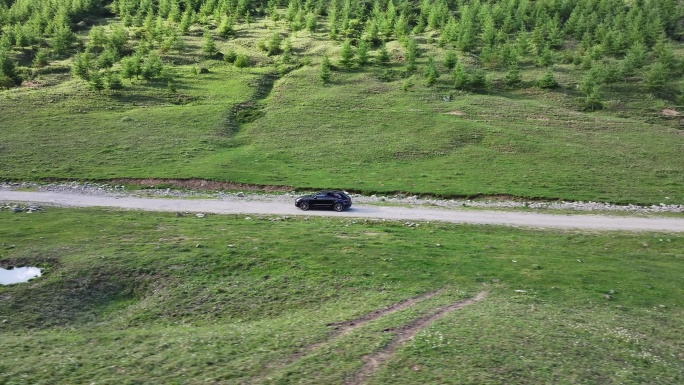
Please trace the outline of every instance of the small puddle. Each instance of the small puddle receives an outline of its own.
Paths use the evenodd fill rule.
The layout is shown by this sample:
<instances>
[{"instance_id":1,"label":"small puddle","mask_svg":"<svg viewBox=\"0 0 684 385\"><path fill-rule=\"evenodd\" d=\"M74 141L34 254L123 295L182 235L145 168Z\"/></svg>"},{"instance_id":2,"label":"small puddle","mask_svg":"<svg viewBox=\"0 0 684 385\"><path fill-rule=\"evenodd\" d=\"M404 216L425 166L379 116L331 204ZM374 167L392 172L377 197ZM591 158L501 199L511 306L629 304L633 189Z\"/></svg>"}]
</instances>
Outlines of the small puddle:
<instances>
[{"instance_id":1,"label":"small puddle","mask_svg":"<svg viewBox=\"0 0 684 385\"><path fill-rule=\"evenodd\" d=\"M36 267L20 267L7 270L0 267L0 285L7 285L26 282L32 278L41 276L41 269Z\"/></svg>"}]
</instances>

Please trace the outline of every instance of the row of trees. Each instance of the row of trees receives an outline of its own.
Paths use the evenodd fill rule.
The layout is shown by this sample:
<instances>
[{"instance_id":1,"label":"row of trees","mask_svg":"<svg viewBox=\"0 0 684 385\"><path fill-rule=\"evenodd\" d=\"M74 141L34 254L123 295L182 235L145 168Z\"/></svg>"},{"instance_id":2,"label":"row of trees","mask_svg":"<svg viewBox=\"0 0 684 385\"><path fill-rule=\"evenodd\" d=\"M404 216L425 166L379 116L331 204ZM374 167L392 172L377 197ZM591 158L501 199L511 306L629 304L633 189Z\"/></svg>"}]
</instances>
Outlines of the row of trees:
<instances>
[{"instance_id":1,"label":"row of trees","mask_svg":"<svg viewBox=\"0 0 684 385\"><path fill-rule=\"evenodd\" d=\"M256 16L267 15L281 21L294 32L305 28L315 33L325 28L329 37L341 40L341 66L365 65L370 48L382 48L386 40L398 39L406 48L406 65L409 71L415 70L415 34L429 32L427 44L434 43L449 51L456 50L478 57L484 69L502 69L513 72L529 65L547 67L557 62L574 63L587 72L604 61L618 67L622 78L643 74L645 70L661 73L667 78L682 73L682 62L675 57L671 44L672 39L681 39L684 33L678 24L680 15L684 13L684 2L676 0L502 0L373 0L115 0L107 5L100 0L55 0L48 3L29 0L0 0L0 50L11 59L13 48L33 47L36 65L44 65L51 57L71 55L80 48L74 31L87 27L89 18L108 12L118 15L123 22L108 31L101 27L91 27L84 49L101 70L108 68L131 54L129 32L142 44L164 52L185 49L181 35L189 33L191 25L199 24L205 27L204 51L209 57L217 53L213 37L232 38L238 21L249 22ZM259 48L271 55L290 55L282 50L280 34L274 33L271 38L259 43Z\"/></svg>"}]
</instances>

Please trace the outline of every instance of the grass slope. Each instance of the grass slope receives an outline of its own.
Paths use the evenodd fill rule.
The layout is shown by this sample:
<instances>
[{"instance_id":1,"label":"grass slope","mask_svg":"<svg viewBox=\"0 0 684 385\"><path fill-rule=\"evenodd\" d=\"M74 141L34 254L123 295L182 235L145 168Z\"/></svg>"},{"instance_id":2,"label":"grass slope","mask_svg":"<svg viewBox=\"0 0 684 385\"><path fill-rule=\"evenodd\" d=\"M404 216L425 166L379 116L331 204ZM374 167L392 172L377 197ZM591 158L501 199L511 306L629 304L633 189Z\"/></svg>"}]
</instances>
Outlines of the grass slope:
<instances>
[{"instance_id":1,"label":"grass slope","mask_svg":"<svg viewBox=\"0 0 684 385\"><path fill-rule=\"evenodd\" d=\"M387 44L393 61L387 68L373 65L345 70L336 67L330 84L321 84L318 64L323 54L330 55L334 64L338 63L339 45L326 37L326 31L290 33L269 20L260 19L250 25L236 24L236 37L230 40L216 39L220 52L231 50L249 55L252 67L241 71L222 61L205 59L201 51L201 29L195 26L183 40L187 49L163 55L176 74L175 91L166 90L166 84L125 81L125 90L93 92L85 84L62 73L51 74L48 66L31 84L39 88L23 88L0 92L0 107L3 119L0 141L0 179L73 178L77 179L136 178L200 178L260 184L290 185L299 188L342 188L370 193L399 191L454 196L495 195L499 194L552 199L597 200L621 203L684 203L684 161L681 156L684 140L677 119L660 113L671 104L669 95L648 92L641 83L630 82L613 85L605 90L606 111L581 113L576 88L584 72L571 64L555 64L552 69L563 88L557 91L541 91L530 86L543 72L525 61L521 75L526 86L515 91L499 87L494 95L475 94L454 90L452 77L439 61L446 52L419 36L421 53L416 74L402 78L404 49L396 40ZM254 47L278 30L292 42L292 60L287 65L277 56L269 57ZM435 86L428 87L420 72L430 56L436 59L441 75ZM271 74L289 72L269 87L262 86ZM499 86L506 73L492 69L491 77ZM209 68L209 74L196 75L192 72L199 67ZM56 71L70 62L53 63ZM469 64L474 59L461 55L461 60Z\"/></svg>"},{"instance_id":2,"label":"grass slope","mask_svg":"<svg viewBox=\"0 0 684 385\"><path fill-rule=\"evenodd\" d=\"M400 222L239 216L178 217L172 214L49 208L44 213L20 214L0 211L0 266L38 265L44 268L44 276L27 284L0 286L0 384L153 383L163 378L165 383L341 383L352 378L363 362L362 357L385 347L401 327L442 307L483 290L489 290L487 299L449 314L419 331L415 338L403 344L368 380L368 384L487 383L545 384L550 383L678 383L683 380L682 311L683 238L679 234L560 232L424 223L412 228ZM416 295L442 289L443 293L376 319L338 337L327 324L354 319Z\"/></svg>"}]
</instances>

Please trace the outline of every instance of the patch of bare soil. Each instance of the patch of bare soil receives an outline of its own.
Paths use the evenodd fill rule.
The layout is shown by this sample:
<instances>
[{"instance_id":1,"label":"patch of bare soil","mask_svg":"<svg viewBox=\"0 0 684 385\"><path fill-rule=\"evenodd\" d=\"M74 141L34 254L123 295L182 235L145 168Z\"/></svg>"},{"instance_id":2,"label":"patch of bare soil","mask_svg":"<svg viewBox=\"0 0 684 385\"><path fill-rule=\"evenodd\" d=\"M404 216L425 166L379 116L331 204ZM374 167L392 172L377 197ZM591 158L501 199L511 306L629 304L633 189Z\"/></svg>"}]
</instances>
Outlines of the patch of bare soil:
<instances>
[{"instance_id":1,"label":"patch of bare soil","mask_svg":"<svg viewBox=\"0 0 684 385\"><path fill-rule=\"evenodd\" d=\"M529 120L538 121L547 121L551 120L547 117L543 116L529 116L525 119Z\"/></svg>"},{"instance_id":2,"label":"patch of bare soil","mask_svg":"<svg viewBox=\"0 0 684 385\"><path fill-rule=\"evenodd\" d=\"M421 330L428 326L435 321L449 313L463 307L480 301L485 298L488 293L484 291L477 294L475 297L457 302L442 308L433 313L417 319L411 323L406 325L398 332L396 337L384 348L370 355L363 358L364 364L354 377L345 383L345 385L361 385L386 361L392 357L399 346L405 342L411 339Z\"/></svg>"},{"instance_id":3,"label":"patch of bare soil","mask_svg":"<svg viewBox=\"0 0 684 385\"><path fill-rule=\"evenodd\" d=\"M666 108L661 111L662 115L667 116L678 116L679 114L679 112L673 109L667 108Z\"/></svg>"},{"instance_id":4,"label":"patch of bare soil","mask_svg":"<svg viewBox=\"0 0 684 385\"><path fill-rule=\"evenodd\" d=\"M198 179L141 179L117 178L106 181L109 183L116 184L141 186L158 188L165 186L176 188L182 188L196 190L235 190L254 191L277 192L291 191L294 188L290 186L264 185L239 183L235 182L227 182Z\"/></svg>"},{"instance_id":5,"label":"patch of bare soil","mask_svg":"<svg viewBox=\"0 0 684 385\"><path fill-rule=\"evenodd\" d=\"M31 88L33 89L42 87L42 84L37 82L31 81L26 81L28 82L23 82L21 85L21 87L27 88Z\"/></svg>"},{"instance_id":6,"label":"patch of bare soil","mask_svg":"<svg viewBox=\"0 0 684 385\"><path fill-rule=\"evenodd\" d=\"M465 113L461 111L455 110L454 111L450 111L445 113L445 114L452 115L461 116L465 115Z\"/></svg>"}]
</instances>

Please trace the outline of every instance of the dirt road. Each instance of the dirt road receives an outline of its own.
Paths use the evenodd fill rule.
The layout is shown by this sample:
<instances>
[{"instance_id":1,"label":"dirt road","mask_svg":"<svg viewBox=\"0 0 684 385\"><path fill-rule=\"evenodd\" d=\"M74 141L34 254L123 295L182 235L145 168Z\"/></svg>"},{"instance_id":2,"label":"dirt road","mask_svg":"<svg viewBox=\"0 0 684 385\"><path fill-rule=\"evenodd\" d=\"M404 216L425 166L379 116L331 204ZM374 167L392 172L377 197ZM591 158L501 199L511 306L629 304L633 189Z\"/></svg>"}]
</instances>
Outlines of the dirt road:
<instances>
[{"instance_id":1,"label":"dirt road","mask_svg":"<svg viewBox=\"0 0 684 385\"><path fill-rule=\"evenodd\" d=\"M590 215L580 214L572 215L546 214L523 212L464 210L436 208L356 205L348 211L340 213L329 211L310 211L304 212L296 208L293 203L253 200L242 200L238 198L222 199L191 199L145 198L129 196L96 196L62 192L33 192L0 190L0 202L11 203L29 203L69 207L107 207L151 211L189 212L221 214L235 214L296 215L342 217L371 218L407 221L440 221L444 222L546 228L640 231L684 232L684 218L637 217Z\"/></svg>"}]
</instances>

